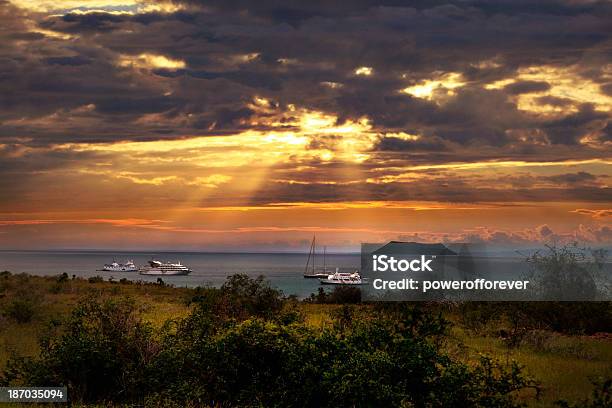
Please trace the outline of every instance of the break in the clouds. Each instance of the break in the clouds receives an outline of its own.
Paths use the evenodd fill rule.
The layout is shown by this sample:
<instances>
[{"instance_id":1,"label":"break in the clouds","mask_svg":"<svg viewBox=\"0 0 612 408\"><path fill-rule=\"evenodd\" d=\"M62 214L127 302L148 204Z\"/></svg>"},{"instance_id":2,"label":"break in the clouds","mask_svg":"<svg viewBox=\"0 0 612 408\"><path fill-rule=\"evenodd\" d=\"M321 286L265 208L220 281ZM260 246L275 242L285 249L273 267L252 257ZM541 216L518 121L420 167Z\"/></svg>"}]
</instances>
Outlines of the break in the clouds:
<instances>
[{"instance_id":1,"label":"break in the clouds","mask_svg":"<svg viewBox=\"0 0 612 408\"><path fill-rule=\"evenodd\" d=\"M356 1L348 2L91 0L0 0L0 216L1 246L10 247L41 233L41 246L60 236L58 228L92 237L99 230L158 234L156 246L190 231L207 231L227 243L270 242L276 228L283 228L283 242L299 242L314 229L328 232L338 245L352 245L363 237L394 237L415 233L500 241L500 232L521 241L576 237L598 243L610 243L609 224L612 130L612 37L610 33L612 5L606 0L484 1ZM142 219L143 225L67 221ZM386 226L400 211L405 215L400 232ZM528 233L544 223L556 232L546 235ZM328 218L330 207L344 216Z\"/></svg>"}]
</instances>

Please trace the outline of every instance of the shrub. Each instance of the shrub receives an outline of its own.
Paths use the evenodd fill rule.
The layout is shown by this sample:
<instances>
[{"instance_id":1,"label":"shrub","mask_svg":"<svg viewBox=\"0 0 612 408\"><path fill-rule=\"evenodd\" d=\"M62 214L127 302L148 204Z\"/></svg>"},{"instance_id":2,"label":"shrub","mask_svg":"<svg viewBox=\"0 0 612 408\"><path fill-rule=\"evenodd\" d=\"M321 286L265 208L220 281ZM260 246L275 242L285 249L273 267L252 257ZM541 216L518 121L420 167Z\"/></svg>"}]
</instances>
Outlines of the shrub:
<instances>
[{"instance_id":1,"label":"shrub","mask_svg":"<svg viewBox=\"0 0 612 408\"><path fill-rule=\"evenodd\" d=\"M607 251L579 247L576 242L565 246L546 245L546 251L538 251L525 259L532 267L529 276L530 281L539 292L542 299L551 301L558 300L584 300L588 301L608 298L610 293L610 277L601 273L607 255Z\"/></svg>"},{"instance_id":2,"label":"shrub","mask_svg":"<svg viewBox=\"0 0 612 408\"><path fill-rule=\"evenodd\" d=\"M304 323L305 317L302 313L297 306L297 302L293 301L286 303L285 307L275 316L275 320L283 324L287 325L295 323Z\"/></svg>"},{"instance_id":3,"label":"shrub","mask_svg":"<svg viewBox=\"0 0 612 408\"><path fill-rule=\"evenodd\" d=\"M500 320L506 310L502 304L493 302L463 302L459 308L461 324L466 328L476 333L483 333L490 329L492 325Z\"/></svg>"},{"instance_id":4,"label":"shrub","mask_svg":"<svg viewBox=\"0 0 612 408\"><path fill-rule=\"evenodd\" d=\"M220 290L230 299L231 305L243 310L250 314L265 317L272 317L276 312L280 311L283 305L282 293L270 286L263 276L259 276L255 279L251 279L247 275L241 274L237 274L229 277Z\"/></svg>"},{"instance_id":5,"label":"shrub","mask_svg":"<svg viewBox=\"0 0 612 408\"><path fill-rule=\"evenodd\" d=\"M5 311L6 315L21 324L28 323L32 320L35 315L37 311L37 304L32 300L28 298L18 298L9 303L6 307Z\"/></svg>"},{"instance_id":6,"label":"shrub","mask_svg":"<svg viewBox=\"0 0 612 408\"><path fill-rule=\"evenodd\" d=\"M133 302L87 299L78 306L62 327L52 329L41 340L41 356L34 358L12 358L4 371L0 383L14 385L67 385L72 401L89 403L166 404L173 406L266 406L309 407L400 406L517 407L515 392L534 385L516 365L507 370L486 357L477 365L467 365L445 355L439 339L447 332L448 322L420 308L402 304L382 304L370 309L371 315L360 314L357 307L346 305L337 314L335 324L322 330L309 327L293 316L291 305L260 279L251 279L243 275L229 279L221 289L203 288L198 291L192 313L185 318L167 322L158 331L141 321Z\"/></svg>"},{"instance_id":7,"label":"shrub","mask_svg":"<svg viewBox=\"0 0 612 408\"><path fill-rule=\"evenodd\" d=\"M53 294L58 294L65 290L66 283L69 281L69 277L67 273L63 273L57 277L54 284L50 285L49 292Z\"/></svg>"},{"instance_id":8,"label":"shrub","mask_svg":"<svg viewBox=\"0 0 612 408\"><path fill-rule=\"evenodd\" d=\"M526 334L532 330L550 330L570 334L591 334L599 332L607 332L612 325L612 301L591 301L600 298L609 299L611 287L609 274L602 273L607 254L605 251L582 248L575 243L564 246L548 245L545 250L536 252L525 259L531 266L530 279L538 290L541 297L549 301L543 302L466 302L460 306L462 324L468 329L477 331L481 328L489 326L498 319L508 326L501 331L508 347L518 347ZM587 299L590 301L554 301L559 299Z\"/></svg>"},{"instance_id":9,"label":"shrub","mask_svg":"<svg viewBox=\"0 0 612 408\"><path fill-rule=\"evenodd\" d=\"M536 322L540 322L547 326L551 329L560 332L572 334L591 334L599 332L607 332L612 326L612 302L547 302L545 303L536 303L527 305L531 321Z\"/></svg>"},{"instance_id":10,"label":"shrub","mask_svg":"<svg viewBox=\"0 0 612 408\"><path fill-rule=\"evenodd\" d=\"M293 406L332 407L355 406L467 406L480 407L503 406L509 407L520 406L514 401L513 392L533 385L515 365L508 371L487 358L474 368L449 359L423 332L438 332L442 329L432 330L429 315L406 313L415 317L411 322L381 318L372 321L353 319L350 326L334 325L333 329L318 331L302 325L286 325L257 318L247 320L221 329L207 321L200 325L183 325L166 339L164 349L150 371L155 379L149 382L158 393L157 398L184 401L199 401L202 405L245 406Z\"/></svg>"},{"instance_id":11,"label":"shrub","mask_svg":"<svg viewBox=\"0 0 612 408\"><path fill-rule=\"evenodd\" d=\"M98 302L92 299L88 299L74 310L60 334L51 332L40 340L41 353L39 359L23 359L14 361L10 372L9 381L32 385L41 384L52 386L66 385L73 400L87 402L107 400L123 401L133 399L138 396L142 379L141 371L156 351L150 327L139 320L135 312L134 304L127 300Z\"/></svg>"},{"instance_id":12,"label":"shrub","mask_svg":"<svg viewBox=\"0 0 612 408\"><path fill-rule=\"evenodd\" d=\"M68 281L69 279L69 278L68 274L64 272L56 279L57 283L63 283Z\"/></svg>"},{"instance_id":13,"label":"shrub","mask_svg":"<svg viewBox=\"0 0 612 408\"><path fill-rule=\"evenodd\" d=\"M336 286L333 290L328 296L327 303L344 304L356 304L361 302L361 292L360 288L356 287L348 286Z\"/></svg>"},{"instance_id":14,"label":"shrub","mask_svg":"<svg viewBox=\"0 0 612 408\"><path fill-rule=\"evenodd\" d=\"M281 311L285 302L280 291L271 287L262 275L254 279L243 274L231 275L220 289L210 288L198 288L196 295L190 299L190 303L196 303L200 312L209 313L219 319L231 318L241 320L254 316L272 318Z\"/></svg>"},{"instance_id":15,"label":"shrub","mask_svg":"<svg viewBox=\"0 0 612 408\"><path fill-rule=\"evenodd\" d=\"M312 293L306 301L314 303L345 304L356 304L361 302L361 289L356 287L348 286L335 286L333 290L328 294L322 287L319 287L317 294Z\"/></svg>"}]
</instances>

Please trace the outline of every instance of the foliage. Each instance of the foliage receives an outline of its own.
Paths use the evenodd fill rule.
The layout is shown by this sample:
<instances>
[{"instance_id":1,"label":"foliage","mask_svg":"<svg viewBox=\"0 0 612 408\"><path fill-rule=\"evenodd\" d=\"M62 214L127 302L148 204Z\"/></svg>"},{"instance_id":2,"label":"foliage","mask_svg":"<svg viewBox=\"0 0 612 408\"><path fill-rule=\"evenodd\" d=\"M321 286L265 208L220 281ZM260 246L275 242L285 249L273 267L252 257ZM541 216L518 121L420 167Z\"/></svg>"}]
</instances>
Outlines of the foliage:
<instances>
[{"instance_id":1,"label":"foliage","mask_svg":"<svg viewBox=\"0 0 612 408\"><path fill-rule=\"evenodd\" d=\"M552 244L546 245L546 251L537 251L525 260L533 267L529 276L531 282L539 290L541 298L550 301L557 300L588 300L607 299L610 295L610 277L603 273L603 266L607 257L607 252L602 249L595 250L581 247L576 243L562 246Z\"/></svg>"},{"instance_id":2,"label":"foliage","mask_svg":"<svg viewBox=\"0 0 612 408\"><path fill-rule=\"evenodd\" d=\"M523 314L528 316L527 322L536 328L545 327L555 331L571 334L593 334L599 332L608 332L612 326L612 302L534 302L514 305L516 309L521 309Z\"/></svg>"},{"instance_id":3,"label":"foliage","mask_svg":"<svg viewBox=\"0 0 612 408\"><path fill-rule=\"evenodd\" d=\"M248 319L221 328L200 316L196 325L191 317L166 337L164 348L151 371L154 377L152 391L163 389L157 385L172 383L162 391L164 399L182 399L186 402L195 400L209 405L226 404L230 406L471 406L516 406L512 392L533 385L529 379L524 378L517 366L507 371L486 358L475 369L454 361L440 351L432 337L444 331L444 321L411 308L401 315L380 313L373 319L356 319L348 306L339 313L345 322L327 330L317 331L301 325L288 325L259 318Z\"/></svg>"},{"instance_id":4,"label":"foliage","mask_svg":"<svg viewBox=\"0 0 612 408\"><path fill-rule=\"evenodd\" d=\"M200 311L205 311L221 319L231 318L241 320L254 316L272 318L282 310L284 303L282 294L279 290L272 288L262 275L253 279L244 274L237 274L229 277L220 289L210 288L198 288L196 295L191 298L190 302L196 304Z\"/></svg>"},{"instance_id":5,"label":"foliage","mask_svg":"<svg viewBox=\"0 0 612 408\"><path fill-rule=\"evenodd\" d=\"M459 305L459 309L460 313L459 317L462 325L473 332L480 334L486 334L486 332L492 325L500 320L503 315L503 311L499 303L491 302L466 302Z\"/></svg>"},{"instance_id":6,"label":"foliage","mask_svg":"<svg viewBox=\"0 0 612 408\"><path fill-rule=\"evenodd\" d=\"M361 302L361 292L360 288L351 286L335 286L330 293L326 292L322 287L319 287L317 294L311 294L307 301L312 303L329 304L356 304Z\"/></svg>"},{"instance_id":7,"label":"foliage","mask_svg":"<svg viewBox=\"0 0 612 408\"><path fill-rule=\"evenodd\" d=\"M192 313L185 318L167 321L161 328L155 329L141 321L135 304L128 300L86 300L76 307L66 322L59 327L51 327L41 342L41 354L33 358L13 358L5 369L0 382L13 385L66 385L73 400L96 403L160 404L182 406L427 406L519 407L515 392L534 385L517 366L503 367L485 357L477 365L466 365L446 355L440 345L448 327L448 321L421 308L403 304L380 305L369 309L369 314L357 313L354 306L345 306L337 312L334 324L322 330L306 326L291 303L261 280L238 276L230 279L221 289L201 288L192 302Z\"/></svg>"},{"instance_id":8,"label":"foliage","mask_svg":"<svg viewBox=\"0 0 612 408\"><path fill-rule=\"evenodd\" d=\"M555 404L563 408L608 408L612 406L612 378L608 378L606 379L597 379L593 381L594 388L592 394L592 398L576 404L571 404L563 400L559 401Z\"/></svg>"},{"instance_id":9,"label":"foliage","mask_svg":"<svg viewBox=\"0 0 612 408\"><path fill-rule=\"evenodd\" d=\"M536 252L525 259L531 266L531 274L528 278L533 281L543 299L550 300L543 302L468 302L459 306L460 318L465 327L475 332L479 332L497 323L505 325L500 334L510 347L518 347L528 332L535 330L551 330L568 334L590 334L609 331L612 326L612 306L610 301L591 301L599 298L610 299L609 277L603 267L607 254L605 250L594 250L581 247L574 243L563 246L547 245L545 250ZM580 299L589 301L554 301L559 299Z\"/></svg>"},{"instance_id":10,"label":"foliage","mask_svg":"<svg viewBox=\"0 0 612 408\"><path fill-rule=\"evenodd\" d=\"M33 299L26 297L21 297L11 301L5 308L5 315L10 318L21 324L30 322L36 314L37 310L37 303Z\"/></svg>"},{"instance_id":11,"label":"foliage","mask_svg":"<svg viewBox=\"0 0 612 408\"><path fill-rule=\"evenodd\" d=\"M66 290L66 286L69 281L69 277L67 273L62 273L62 274L58 276L55 280L54 284L52 284L49 288L49 292L53 294L57 294L61 293Z\"/></svg>"},{"instance_id":12,"label":"foliage","mask_svg":"<svg viewBox=\"0 0 612 408\"><path fill-rule=\"evenodd\" d=\"M139 393L141 377L140 372L149 363L149 359L157 353L151 334L151 328L138 318L134 304L128 300L99 302L93 299L87 299L75 309L59 334L51 328L49 334L41 339L41 356L37 359L23 359L12 362L11 369L5 375L10 383L33 385L43 384L51 386L65 385L69 387L71 398L88 402L109 399L123 400L136 397Z\"/></svg>"}]
</instances>

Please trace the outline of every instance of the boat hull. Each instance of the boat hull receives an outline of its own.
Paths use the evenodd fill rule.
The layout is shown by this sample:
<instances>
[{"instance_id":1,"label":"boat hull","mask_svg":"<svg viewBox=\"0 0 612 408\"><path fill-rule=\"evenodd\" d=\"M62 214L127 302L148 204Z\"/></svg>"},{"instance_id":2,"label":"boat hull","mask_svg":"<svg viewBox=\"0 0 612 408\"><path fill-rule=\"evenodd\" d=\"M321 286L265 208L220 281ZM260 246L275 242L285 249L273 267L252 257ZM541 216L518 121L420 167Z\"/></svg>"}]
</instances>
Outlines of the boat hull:
<instances>
[{"instance_id":1,"label":"boat hull","mask_svg":"<svg viewBox=\"0 0 612 408\"><path fill-rule=\"evenodd\" d=\"M190 271L192 270L185 270L169 271L155 270L149 269L151 270L140 270L139 273L140 275L161 276L172 276L187 275L192 272Z\"/></svg>"},{"instance_id":2,"label":"boat hull","mask_svg":"<svg viewBox=\"0 0 612 408\"><path fill-rule=\"evenodd\" d=\"M366 284L365 282L361 281L353 281L355 282L347 281L343 281L345 282L334 280L324 279L320 279L320 283L324 285L329 285L350 286L357 286Z\"/></svg>"},{"instance_id":3,"label":"boat hull","mask_svg":"<svg viewBox=\"0 0 612 408\"><path fill-rule=\"evenodd\" d=\"M304 274L303 277L306 278L310 278L323 279L328 277L329 275L329 273L317 273L315 274Z\"/></svg>"},{"instance_id":4,"label":"boat hull","mask_svg":"<svg viewBox=\"0 0 612 408\"><path fill-rule=\"evenodd\" d=\"M136 268L103 268L102 271L109 272L138 272L138 269Z\"/></svg>"}]
</instances>

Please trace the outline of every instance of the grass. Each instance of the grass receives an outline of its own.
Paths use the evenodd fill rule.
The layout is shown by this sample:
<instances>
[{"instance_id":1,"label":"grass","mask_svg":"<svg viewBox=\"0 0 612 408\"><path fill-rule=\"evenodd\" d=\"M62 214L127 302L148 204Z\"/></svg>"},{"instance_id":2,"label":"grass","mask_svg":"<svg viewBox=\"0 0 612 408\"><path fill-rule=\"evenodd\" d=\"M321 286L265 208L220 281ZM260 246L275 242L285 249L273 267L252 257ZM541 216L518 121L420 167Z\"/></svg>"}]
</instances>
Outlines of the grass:
<instances>
[{"instance_id":1,"label":"grass","mask_svg":"<svg viewBox=\"0 0 612 408\"><path fill-rule=\"evenodd\" d=\"M311 327L321 329L331 326L333 323L332 315L332 311L340 307L337 305L313 304L300 304L300 310L304 315L306 324Z\"/></svg>"},{"instance_id":2,"label":"grass","mask_svg":"<svg viewBox=\"0 0 612 408\"><path fill-rule=\"evenodd\" d=\"M508 348L500 338L478 335L455 325L452 331L452 340L449 344L449 353L466 360L475 359L480 354L486 354L494 356L502 362L508 362L515 361L525 367L526 373L539 381L542 388L541 396L539 401L530 401L530 406L539 407L551 407L555 401L562 399L570 401L575 401L587 398L590 394L592 387L590 379L601 376L612 376L612 341L584 336L563 336L548 332L545 333L550 339L546 347L535 347L529 344L525 344L518 348Z\"/></svg>"},{"instance_id":3,"label":"grass","mask_svg":"<svg viewBox=\"0 0 612 408\"><path fill-rule=\"evenodd\" d=\"M187 301L195 291L187 288L175 288L153 284L128 284L101 282L93 283L80 279L69 279L61 284L57 282L57 278L20 275L0 276L0 371L12 353L33 356L38 352L38 339L50 321L66 316L83 296L109 297L128 296L134 298L141 307L143 318L158 328L167 320L180 318L189 314L190 310ZM527 392L523 397L532 407L549 407L557 400L577 401L588 397L593 389L589 379L600 376L612 376L612 336L566 336L544 331L535 332L525 338L519 348L508 348L502 339L495 335L496 328L487 326L486 332L466 328L461 323L461 318L454 313L446 313L446 317L454 323L445 346L449 354L470 363L475 361L483 354L491 355L503 363L515 361L524 366L527 373L539 381L543 389L539 401L533 400L533 392ZM334 311L342 306L335 305L300 303L299 308L309 326L319 329L332 326ZM31 299L35 312L31 322L19 323L1 313L16 299ZM368 305L357 305L361 313L368 313Z\"/></svg>"},{"instance_id":4,"label":"grass","mask_svg":"<svg viewBox=\"0 0 612 408\"><path fill-rule=\"evenodd\" d=\"M49 322L67 315L84 296L107 297L121 297L126 296L136 299L141 307L143 318L158 328L167 320L186 316L190 310L185 301L192 294L192 289L171 287L152 284L143 285L100 282L102 283L91 283L83 279L69 280L61 284L57 284L57 277L39 277L23 275L14 275L8 278L0 277L0 371L4 368L8 357L13 353L29 356L35 355L38 351L38 338L44 333ZM22 298L31 299L35 309L34 317L27 323L18 323L3 313L11 302Z\"/></svg>"}]
</instances>

